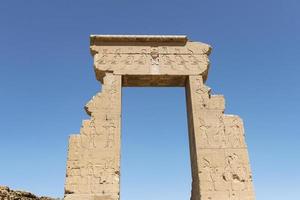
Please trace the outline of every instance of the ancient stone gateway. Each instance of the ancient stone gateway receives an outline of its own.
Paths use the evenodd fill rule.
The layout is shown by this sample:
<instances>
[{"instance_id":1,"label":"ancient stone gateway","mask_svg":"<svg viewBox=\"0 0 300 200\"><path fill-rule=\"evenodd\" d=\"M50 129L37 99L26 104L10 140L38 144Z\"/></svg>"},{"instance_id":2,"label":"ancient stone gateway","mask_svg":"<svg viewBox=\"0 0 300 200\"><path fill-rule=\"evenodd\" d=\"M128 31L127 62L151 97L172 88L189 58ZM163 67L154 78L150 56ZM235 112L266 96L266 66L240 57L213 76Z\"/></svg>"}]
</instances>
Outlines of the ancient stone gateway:
<instances>
[{"instance_id":1,"label":"ancient stone gateway","mask_svg":"<svg viewBox=\"0 0 300 200\"><path fill-rule=\"evenodd\" d=\"M224 114L225 104L223 95L211 95L210 90L204 83L207 78L209 66L208 56L211 50L210 46L203 43L189 41L186 36L171 36L165 35L161 36L127 35L93 35L90 42L91 52L94 58L94 67L97 79L102 83L102 91L95 95L85 107L87 113L92 117L88 120L84 120L79 134L70 136L69 143L65 189L65 200L120 200L120 162L121 124L121 88L133 86L155 86L186 87L187 110L188 114L189 142L192 176L192 183L191 200L255 200L247 148L244 136L243 122L238 116Z\"/></svg>"}]
</instances>

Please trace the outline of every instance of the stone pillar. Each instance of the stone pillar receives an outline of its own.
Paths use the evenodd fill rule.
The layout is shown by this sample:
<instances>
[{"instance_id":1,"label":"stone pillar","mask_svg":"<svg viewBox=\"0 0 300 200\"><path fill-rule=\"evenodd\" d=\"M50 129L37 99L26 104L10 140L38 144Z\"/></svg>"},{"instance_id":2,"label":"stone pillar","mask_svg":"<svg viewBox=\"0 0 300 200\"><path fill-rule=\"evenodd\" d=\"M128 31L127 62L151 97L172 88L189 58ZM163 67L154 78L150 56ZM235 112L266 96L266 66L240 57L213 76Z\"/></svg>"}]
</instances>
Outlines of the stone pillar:
<instances>
[{"instance_id":1,"label":"stone pillar","mask_svg":"<svg viewBox=\"0 0 300 200\"><path fill-rule=\"evenodd\" d=\"M192 191L191 200L253 200L255 199L247 147L245 143L243 124L242 120L237 116L224 114L225 104L223 96L219 95L210 95L210 89L204 83L202 76L195 75L188 78L186 88L188 117L192 172Z\"/></svg>"},{"instance_id":2,"label":"stone pillar","mask_svg":"<svg viewBox=\"0 0 300 200\"><path fill-rule=\"evenodd\" d=\"M103 80L102 92L95 95L85 107L87 112L91 117L89 120L84 120L79 134L70 136L69 143L65 189L65 200L119 200L119 195L120 163L120 134L121 112L121 75L115 75L111 73L106 73Z\"/></svg>"}]
</instances>

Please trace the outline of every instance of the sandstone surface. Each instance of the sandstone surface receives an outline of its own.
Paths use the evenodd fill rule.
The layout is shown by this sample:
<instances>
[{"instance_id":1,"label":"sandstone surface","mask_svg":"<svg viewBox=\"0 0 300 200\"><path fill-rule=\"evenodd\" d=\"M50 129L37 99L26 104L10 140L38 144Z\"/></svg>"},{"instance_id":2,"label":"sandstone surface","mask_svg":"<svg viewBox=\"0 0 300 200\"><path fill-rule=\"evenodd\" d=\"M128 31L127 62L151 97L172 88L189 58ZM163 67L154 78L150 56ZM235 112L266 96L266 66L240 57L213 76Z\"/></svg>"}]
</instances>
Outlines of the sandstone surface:
<instances>
[{"instance_id":1,"label":"sandstone surface","mask_svg":"<svg viewBox=\"0 0 300 200\"><path fill-rule=\"evenodd\" d=\"M102 84L102 91L96 94L85 106L86 112L90 115L90 119L83 120L79 134L70 135L65 187L65 200L120 200L120 186L121 128L121 97L122 87L145 87L152 86L185 87L187 107L192 179L191 200L255 200L250 164L245 137L243 122L239 116L225 114L225 98L221 95L213 95L210 88L204 84L208 76L209 64L208 57L211 51L211 47L205 43L189 41L186 36L118 35L92 35L90 48L94 59L94 68L96 77Z\"/></svg>"}]
</instances>

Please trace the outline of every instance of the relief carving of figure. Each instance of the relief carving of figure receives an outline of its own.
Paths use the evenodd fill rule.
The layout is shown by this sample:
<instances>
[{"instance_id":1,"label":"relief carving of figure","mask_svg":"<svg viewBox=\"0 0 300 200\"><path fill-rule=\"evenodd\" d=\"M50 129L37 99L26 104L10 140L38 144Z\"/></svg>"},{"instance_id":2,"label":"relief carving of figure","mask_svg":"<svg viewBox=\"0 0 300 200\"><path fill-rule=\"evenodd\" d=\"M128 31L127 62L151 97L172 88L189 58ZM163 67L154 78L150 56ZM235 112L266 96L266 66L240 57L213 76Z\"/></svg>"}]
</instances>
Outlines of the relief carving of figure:
<instances>
[{"instance_id":1,"label":"relief carving of figure","mask_svg":"<svg viewBox=\"0 0 300 200\"><path fill-rule=\"evenodd\" d=\"M224 173L223 174L224 180L226 180L230 186L232 191L241 190L246 190L247 188L246 182L247 180L247 169L240 163L240 159L238 155L234 153L228 155L225 160L226 160L226 165L224 169Z\"/></svg>"},{"instance_id":2,"label":"relief carving of figure","mask_svg":"<svg viewBox=\"0 0 300 200\"><path fill-rule=\"evenodd\" d=\"M218 126L217 130L218 128L219 141L218 146L221 147L225 147L227 144L226 136L225 131L225 125L222 113L221 115L217 115L219 122L217 128Z\"/></svg>"},{"instance_id":3,"label":"relief carving of figure","mask_svg":"<svg viewBox=\"0 0 300 200\"><path fill-rule=\"evenodd\" d=\"M169 56L168 48L166 47L162 47L162 55L161 53L162 61L163 65L165 65L169 66L173 68L173 66L172 66L175 61L171 59L170 54Z\"/></svg>"},{"instance_id":4,"label":"relief carving of figure","mask_svg":"<svg viewBox=\"0 0 300 200\"><path fill-rule=\"evenodd\" d=\"M104 147L107 148L112 148L114 145L115 133L116 125L115 127L115 122L111 117L110 119L107 115L106 117L106 121L105 119L103 126L105 128L106 142Z\"/></svg>"},{"instance_id":5,"label":"relief carving of figure","mask_svg":"<svg viewBox=\"0 0 300 200\"><path fill-rule=\"evenodd\" d=\"M187 61L188 60L185 60L181 54L180 50L179 49L175 49L175 60L177 65L176 68L177 69L182 71L184 68L188 69L186 65Z\"/></svg>"},{"instance_id":6,"label":"relief carving of figure","mask_svg":"<svg viewBox=\"0 0 300 200\"><path fill-rule=\"evenodd\" d=\"M93 193L94 177L94 172L93 163L89 162L86 167L86 169L87 175L85 176L87 179L88 190L92 193Z\"/></svg>"},{"instance_id":7,"label":"relief carving of figure","mask_svg":"<svg viewBox=\"0 0 300 200\"><path fill-rule=\"evenodd\" d=\"M229 145L231 147L241 147L242 145L243 133L242 126L239 121L240 120L235 119L230 123L231 124L226 126L225 130L227 141L227 145Z\"/></svg>"},{"instance_id":8,"label":"relief carving of figure","mask_svg":"<svg viewBox=\"0 0 300 200\"><path fill-rule=\"evenodd\" d=\"M215 184L216 180L217 174L216 168L213 167L208 159L204 158L203 159L203 167L205 179L204 180L208 181L210 184L209 190L214 191L216 191L216 182Z\"/></svg>"},{"instance_id":9,"label":"relief carving of figure","mask_svg":"<svg viewBox=\"0 0 300 200\"><path fill-rule=\"evenodd\" d=\"M201 81L203 80L197 79L195 84L196 86L195 91L198 95L199 94L200 99L202 106L202 107L206 107L208 105L209 99L210 98L209 94L211 90L210 88L205 85L202 85L200 81Z\"/></svg>"},{"instance_id":10,"label":"relief carving of figure","mask_svg":"<svg viewBox=\"0 0 300 200\"><path fill-rule=\"evenodd\" d=\"M107 63L108 61L108 55L107 51L109 51L107 49L103 49L103 51L100 58L96 60L97 63L103 65ZM100 54L96 54L99 56L100 56Z\"/></svg>"},{"instance_id":11,"label":"relief carving of figure","mask_svg":"<svg viewBox=\"0 0 300 200\"><path fill-rule=\"evenodd\" d=\"M233 137L232 140L232 146L234 147L238 147L242 146L242 138L240 137L243 137L242 128L238 120L236 119L234 119L232 127L231 127L233 132L232 137Z\"/></svg>"},{"instance_id":12,"label":"relief carving of figure","mask_svg":"<svg viewBox=\"0 0 300 200\"><path fill-rule=\"evenodd\" d=\"M108 102L107 108L111 108L112 109L115 105L117 98L116 100L116 96L117 92L118 92L116 83L117 81L113 78L114 79L110 79L109 82L104 86L108 89L106 89L107 94L106 96L108 99L107 104Z\"/></svg>"},{"instance_id":13,"label":"relief carving of figure","mask_svg":"<svg viewBox=\"0 0 300 200\"><path fill-rule=\"evenodd\" d=\"M220 127L214 127L213 132L212 138L213 140L213 144L211 144L212 146L219 147L223 147L226 141L225 142L225 137L224 130L219 128Z\"/></svg>"},{"instance_id":14,"label":"relief carving of figure","mask_svg":"<svg viewBox=\"0 0 300 200\"><path fill-rule=\"evenodd\" d=\"M192 50L188 49L189 51L189 56L188 57L191 65L198 65L201 61L199 59L198 60L194 54L194 52Z\"/></svg>"},{"instance_id":15,"label":"relief carving of figure","mask_svg":"<svg viewBox=\"0 0 300 200\"><path fill-rule=\"evenodd\" d=\"M151 61L150 59L151 63L150 70L151 74L158 74L160 72L159 63L159 53L157 48L153 48L150 54L151 56Z\"/></svg>"},{"instance_id":16,"label":"relief carving of figure","mask_svg":"<svg viewBox=\"0 0 300 200\"><path fill-rule=\"evenodd\" d=\"M114 147L115 139L115 129L116 127L112 125L107 126L109 127L105 127L107 128L106 143L105 148L112 148Z\"/></svg>"},{"instance_id":17,"label":"relief carving of figure","mask_svg":"<svg viewBox=\"0 0 300 200\"><path fill-rule=\"evenodd\" d=\"M96 173L98 174L94 174L94 177L97 177L97 183L100 184L108 184L112 183L113 179L112 178L112 172L114 172L114 168L113 170L114 164L114 160L111 158L103 158L101 162L101 163L98 164L94 166L94 173L96 169Z\"/></svg>"},{"instance_id":18,"label":"relief carving of figure","mask_svg":"<svg viewBox=\"0 0 300 200\"><path fill-rule=\"evenodd\" d=\"M208 94L210 90L211 89L206 86L201 86L196 89L196 93L200 94L203 99L205 97L208 101L209 97L209 94Z\"/></svg>"},{"instance_id":19,"label":"relief carving of figure","mask_svg":"<svg viewBox=\"0 0 300 200\"><path fill-rule=\"evenodd\" d=\"M94 148L97 146L96 143L96 139L95 139L97 135L96 128L93 117L90 121L89 130L91 132L87 135L88 139L88 147L89 149Z\"/></svg>"},{"instance_id":20,"label":"relief carving of figure","mask_svg":"<svg viewBox=\"0 0 300 200\"><path fill-rule=\"evenodd\" d=\"M206 146L210 146L210 143L208 133L209 128L208 127L204 125L200 125L199 129L200 131L201 137L201 141L203 141L203 145Z\"/></svg>"},{"instance_id":21,"label":"relief carving of figure","mask_svg":"<svg viewBox=\"0 0 300 200\"><path fill-rule=\"evenodd\" d=\"M140 56L135 62L140 65L145 65L146 63L147 56L146 51L146 49L142 49L140 55Z\"/></svg>"},{"instance_id":22,"label":"relief carving of figure","mask_svg":"<svg viewBox=\"0 0 300 200\"><path fill-rule=\"evenodd\" d=\"M119 47L117 50L116 48L112 61L111 59L111 64L116 65L114 64L118 64L118 62L121 58L121 54L120 53L121 49Z\"/></svg>"},{"instance_id":23,"label":"relief carving of figure","mask_svg":"<svg viewBox=\"0 0 300 200\"><path fill-rule=\"evenodd\" d=\"M172 60L169 55L165 54L167 55L162 55L163 64L165 65L172 66L173 66L173 63L176 62Z\"/></svg>"}]
</instances>

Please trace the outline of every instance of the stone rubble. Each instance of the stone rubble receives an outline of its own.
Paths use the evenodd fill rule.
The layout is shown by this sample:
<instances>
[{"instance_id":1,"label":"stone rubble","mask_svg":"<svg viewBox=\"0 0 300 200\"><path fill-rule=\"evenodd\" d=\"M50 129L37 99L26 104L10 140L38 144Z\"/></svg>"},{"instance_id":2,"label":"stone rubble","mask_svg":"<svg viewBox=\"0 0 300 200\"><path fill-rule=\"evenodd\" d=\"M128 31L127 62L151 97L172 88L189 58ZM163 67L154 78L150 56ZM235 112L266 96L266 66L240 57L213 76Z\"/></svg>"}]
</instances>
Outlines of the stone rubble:
<instances>
[{"instance_id":1,"label":"stone rubble","mask_svg":"<svg viewBox=\"0 0 300 200\"><path fill-rule=\"evenodd\" d=\"M6 186L0 186L0 200L59 200L58 198L54 199L55 198L45 197L39 197L29 192L24 191L12 190L8 187Z\"/></svg>"}]
</instances>

